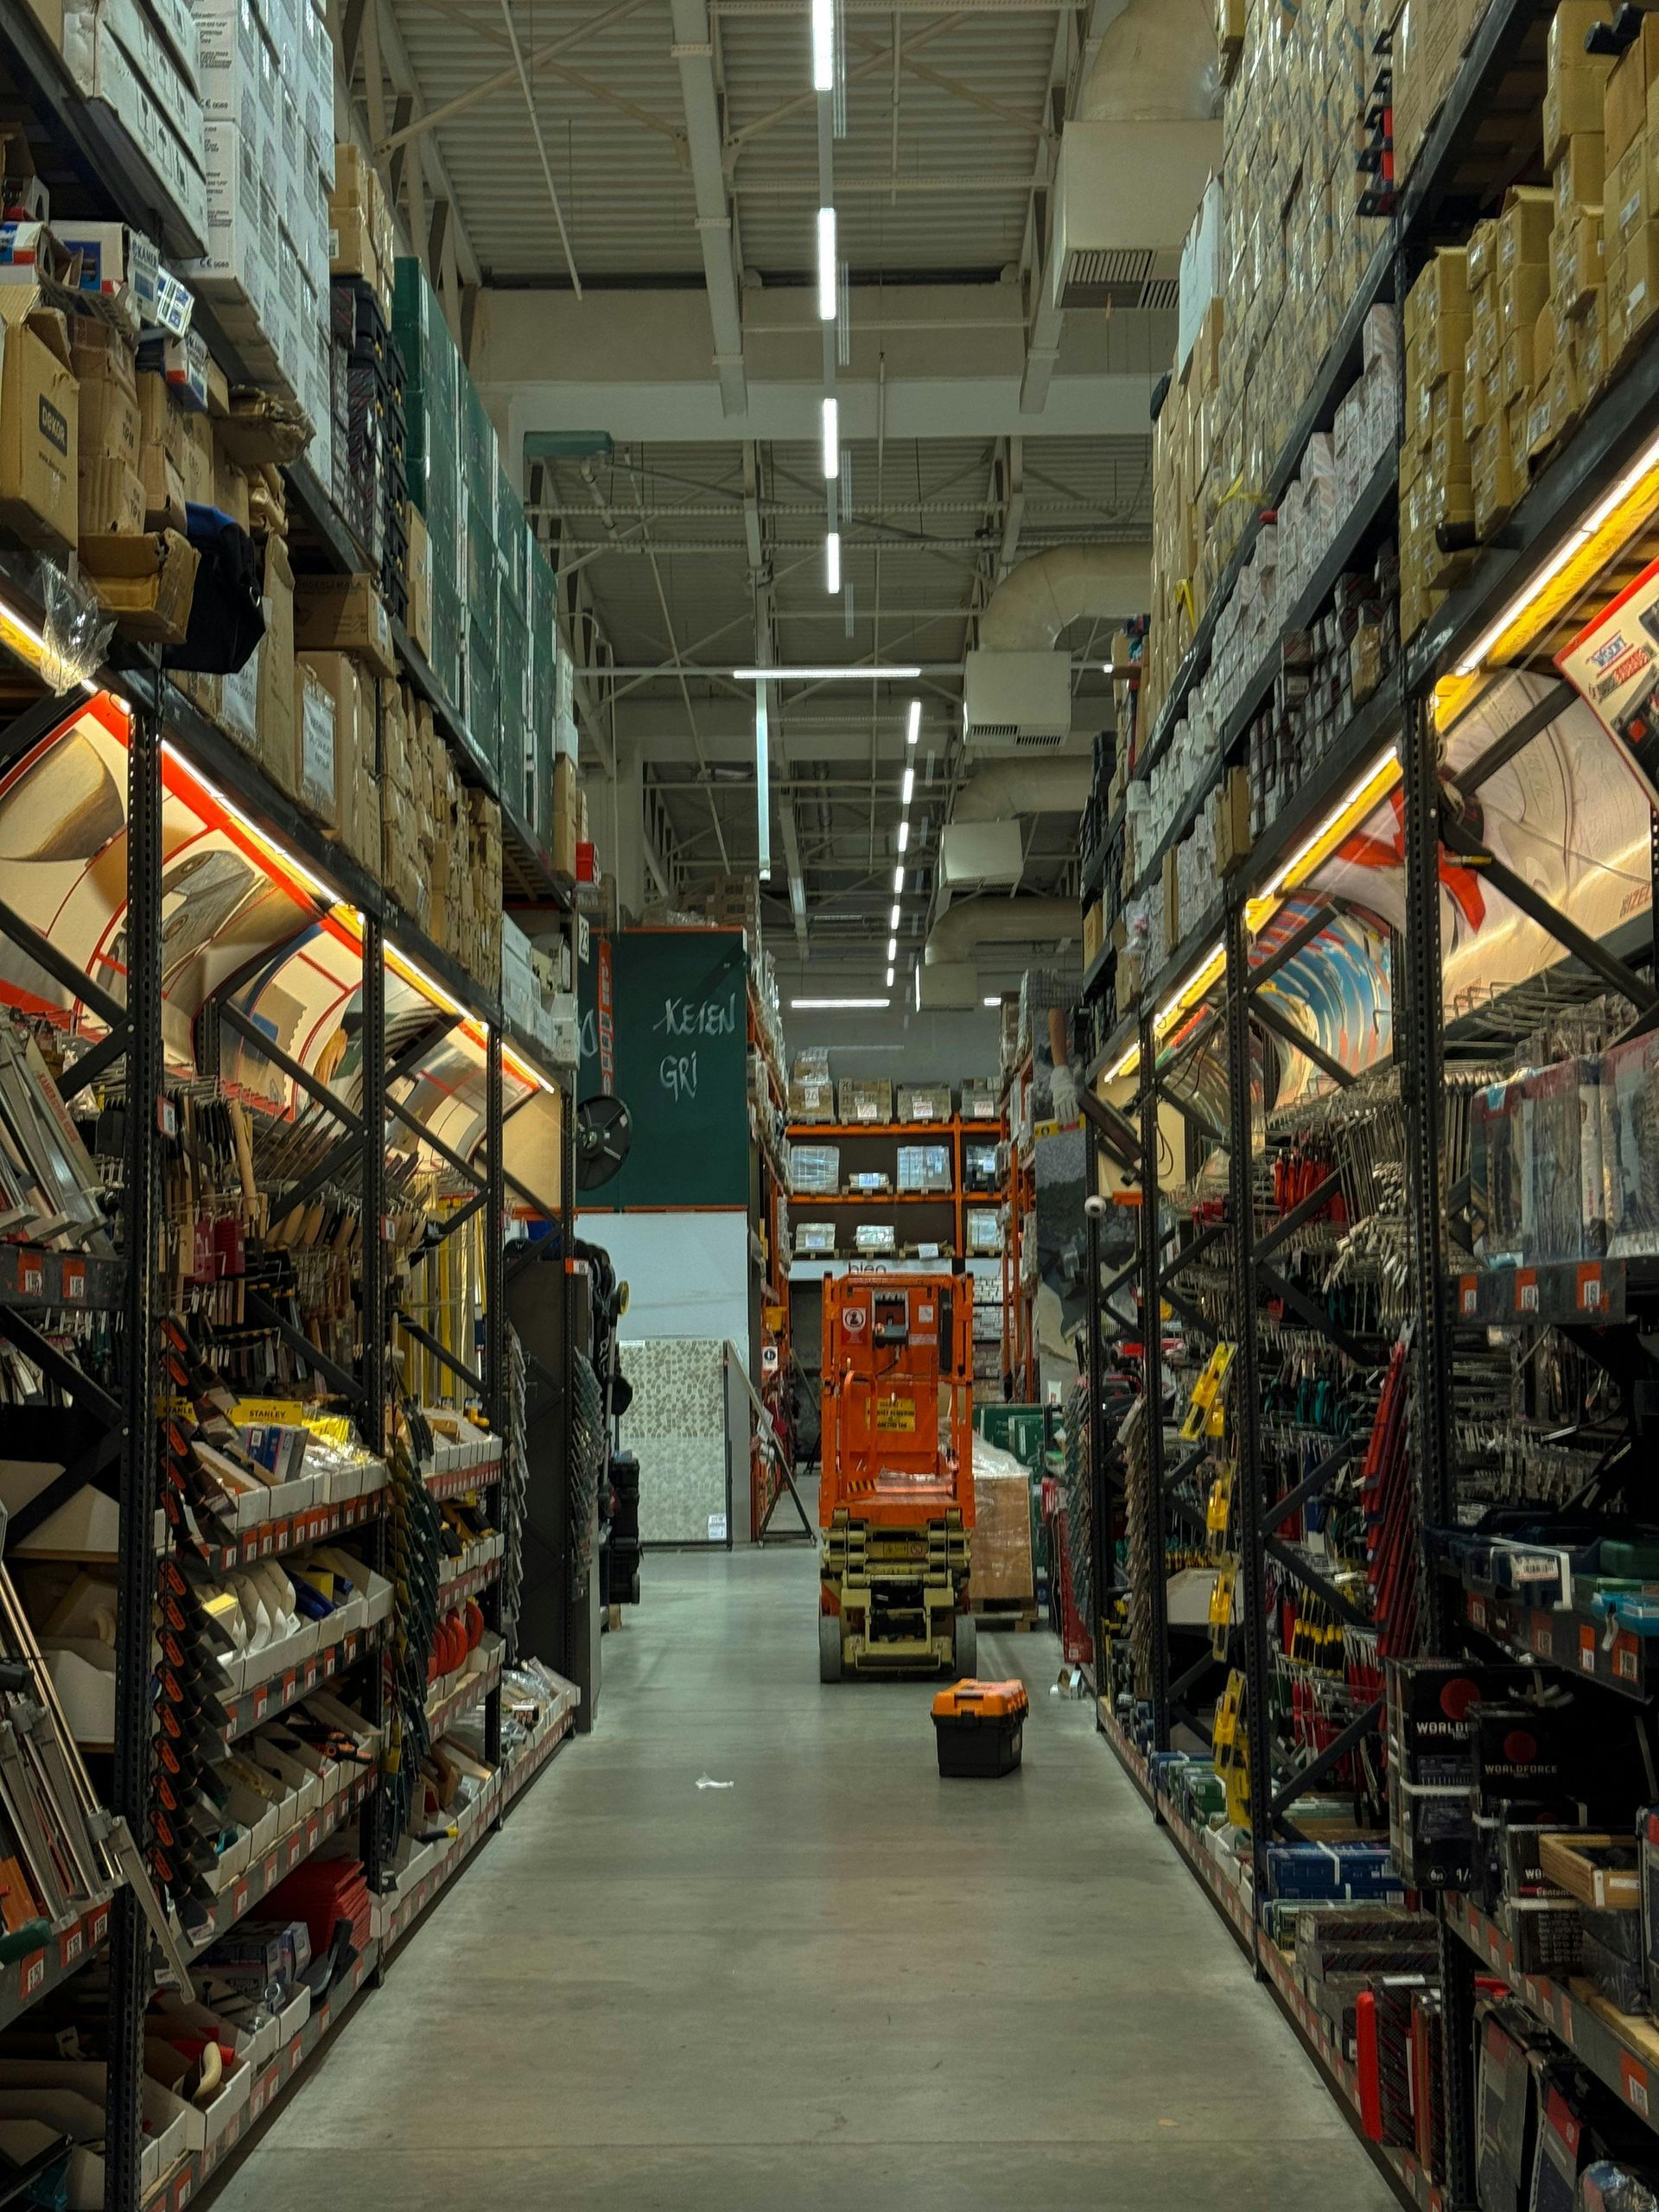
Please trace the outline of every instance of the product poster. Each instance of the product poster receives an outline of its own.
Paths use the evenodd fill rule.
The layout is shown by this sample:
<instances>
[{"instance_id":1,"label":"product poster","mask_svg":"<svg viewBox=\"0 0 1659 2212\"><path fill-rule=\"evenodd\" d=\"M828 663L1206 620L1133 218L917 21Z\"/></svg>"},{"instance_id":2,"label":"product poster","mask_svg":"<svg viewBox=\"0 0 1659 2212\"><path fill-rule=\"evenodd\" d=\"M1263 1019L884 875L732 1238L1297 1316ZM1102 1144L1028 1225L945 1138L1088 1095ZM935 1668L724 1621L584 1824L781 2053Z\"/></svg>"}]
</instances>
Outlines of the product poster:
<instances>
[{"instance_id":1,"label":"product poster","mask_svg":"<svg viewBox=\"0 0 1659 2212\"><path fill-rule=\"evenodd\" d=\"M1659 561L1648 568L1575 638L1558 658L1558 666L1590 706L1656 804L1659 804Z\"/></svg>"}]
</instances>

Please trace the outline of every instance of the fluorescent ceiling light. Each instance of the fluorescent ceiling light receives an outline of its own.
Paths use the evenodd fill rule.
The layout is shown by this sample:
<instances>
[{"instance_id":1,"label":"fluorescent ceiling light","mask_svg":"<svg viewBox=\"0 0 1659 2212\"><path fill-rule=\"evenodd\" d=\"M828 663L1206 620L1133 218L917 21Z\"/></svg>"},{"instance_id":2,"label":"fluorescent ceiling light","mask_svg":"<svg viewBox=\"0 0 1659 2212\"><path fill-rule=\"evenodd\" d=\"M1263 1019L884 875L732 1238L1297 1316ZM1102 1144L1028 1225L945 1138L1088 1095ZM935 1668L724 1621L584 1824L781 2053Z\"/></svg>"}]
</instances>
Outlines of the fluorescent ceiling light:
<instances>
[{"instance_id":1,"label":"fluorescent ceiling light","mask_svg":"<svg viewBox=\"0 0 1659 2212\"><path fill-rule=\"evenodd\" d=\"M1479 671L1488 654L1588 543L1593 531L1583 525L1571 534L1550 561L1533 577L1457 666L1456 674L1466 677Z\"/></svg>"},{"instance_id":2,"label":"fluorescent ceiling light","mask_svg":"<svg viewBox=\"0 0 1659 2212\"><path fill-rule=\"evenodd\" d=\"M896 962L897 953L896 936L889 938L887 958L890 966Z\"/></svg>"},{"instance_id":3,"label":"fluorescent ceiling light","mask_svg":"<svg viewBox=\"0 0 1659 2212\"><path fill-rule=\"evenodd\" d=\"M914 772L913 766L907 766L904 775L902 792L902 804L906 810L912 803L914 788Z\"/></svg>"},{"instance_id":4,"label":"fluorescent ceiling light","mask_svg":"<svg viewBox=\"0 0 1659 2212\"><path fill-rule=\"evenodd\" d=\"M768 693L764 683L755 691L755 742L758 823L759 872L762 880L769 880L771 866L770 837L770 777Z\"/></svg>"},{"instance_id":5,"label":"fluorescent ceiling light","mask_svg":"<svg viewBox=\"0 0 1659 2212\"><path fill-rule=\"evenodd\" d=\"M836 321L838 307L837 295L836 213L833 207L819 208L817 219L817 280L819 319L826 323Z\"/></svg>"},{"instance_id":6,"label":"fluorescent ceiling light","mask_svg":"<svg viewBox=\"0 0 1659 2212\"><path fill-rule=\"evenodd\" d=\"M836 480L840 472L839 401L833 396L826 396L822 402L822 448L823 472L825 480Z\"/></svg>"},{"instance_id":7,"label":"fluorescent ceiling light","mask_svg":"<svg viewBox=\"0 0 1659 2212\"><path fill-rule=\"evenodd\" d=\"M914 747L919 740L922 710L922 703L918 697L910 703L906 742L910 746Z\"/></svg>"},{"instance_id":8,"label":"fluorescent ceiling light","mask_svg":"<svg viewBox=\"0 0 1659 2212\"><path fill-rule=\"evenodd\" d=\"M1396 747L1391 747L1376 759L1330 810L1315 830L1306 837L1295 854L1282 865L1262 896L1272 899L1279 894L1296 871L1308 860L1351 810L1363 800L1377 778L1397 763Z\"/></svg>"},{"instance_id":9,"label":"fluorescent ceiling light","mask_svg":"<svg viewBox=\"0 0 1659 2212\"><path fill-rule=\"evenodd\" d=\"M893 885L893 891L896 898L903 895L905 871L902 863L895 868Z\"/></svg>"},{"instance_id":10,"label":"fluorescent ceiling light","mask_svg":"<svg viewBox=\"0 0 1659 2212\"><path fill-rule=\"evenodd\" d=\"M887 988L891 990L893 986L894 979L894 969L889 965L886 973L886 982Z\"/></svg>"},{"instance_id":11,"label":"fluorescent ceiling light","mask_svg":"<svg viewBox=\"0 0 1659 2212\"><path fill-rule=\"evenodd\" d=\"M887 1010L891 1002L887 997L874 998L847 997L843 998L793 998L791 1001L791 1011Z\"/></svg>"},{"instance_id":12,"label":"fluorescent ceiling light","mask_svg":"<svg viewBox=\"0 0 1659 2212\"><path fill-rule=\"evenodd\" d=\"M999 995L986 995L983 1000L983 1006L987 1008L996 1008L1001 1007L1001 1000Z\"/></svg>"},{"instance_id":13,"label":"fluorescent ceiling light","mask_svg":"<svg viewBox=\"0 0 1659 2212\"><path fill-rule=\"evenodd\" d=\"M907 852L910 836L910 824L907 817L900 820L898 835L898 849L901 855Z\"/></svg>"},{"instance_id":14,"label":"fluorescent ceiling light","mask_svg":"<svg viewBox=\"0 0 1659 2212\"><path fill-rule=\"evenodd\" d=\"M749 666L734 668L731 673L735 682L859 682L908 680L918 677L922 671L917 664L840 665L809 665L761 667Z\"/></svg>"},{"instance_id":15,"label":"fluorescent ceiling light","mask_svg":"<svg viewBox=\"0 0 1659 2212\"><path fill-rule=\"evenodd\" d=\"M835 0L812 0L811 29L812 33L814 89L819 92L833 91L835 86Z\"/></svg>"},{"instance_id":16,"label":"fluorescent ceiling light","mask_svg":"<svg viewBox=\"0 0 1659 2212\"><path fill-rule=\"evenodd\" d=\"M826 537L826 583L829 595L838 595L842 589L842 544L840 531L830 531Z\"/></svg>"},{"instance_id":17,"label":"fluorescent ceiling light","mask_svg":"<svg viewBox=\"0 0 1659 2212\"><path fill-rule=\"evenodd\" d=\"M896 932L899 925L901 912L900 906L895 902L892 909L890 918L890 931Z\"/></svg>"}]
</instances>

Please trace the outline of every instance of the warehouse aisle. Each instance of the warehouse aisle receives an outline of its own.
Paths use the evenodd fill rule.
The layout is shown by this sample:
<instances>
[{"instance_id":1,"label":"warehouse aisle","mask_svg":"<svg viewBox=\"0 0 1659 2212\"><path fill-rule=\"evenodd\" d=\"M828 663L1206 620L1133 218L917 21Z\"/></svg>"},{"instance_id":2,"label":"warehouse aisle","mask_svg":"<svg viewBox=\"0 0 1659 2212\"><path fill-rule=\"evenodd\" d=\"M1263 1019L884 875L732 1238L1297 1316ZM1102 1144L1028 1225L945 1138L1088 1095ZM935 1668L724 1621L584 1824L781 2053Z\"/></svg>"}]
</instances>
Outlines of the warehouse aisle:
<instances>
[{"instance_id":1,"label":"warehouse aisle","mask_svg":"<svg viewBox=\"0 0 1659 2212\"><path fill-rule=\"evenodd\" d=\"M569 1748L398 1959L363 2031L349 2027L217 2201L226 2212L260 2212L326 2192L359 2212L540 2212L605 2205L634 2212L839 2212L866 2202L911 2212L1185 2208L1226 2195L1230 2212L1317 2202L1325 2212L1379 2212L1394 2202L1274 2009L1093 1730L1089 1707L1048 1696L1056 1647L1046 1636L987 1640L981 1670L1027 1671L1034 1707L1022 1774L999 1784L940 1783L925 1691L915 1685L818 1685L814 1637L815 1558L800 1551L646 1560L647 1605L607 1645L601 1732Z\"/></svg>"}]
</instances>

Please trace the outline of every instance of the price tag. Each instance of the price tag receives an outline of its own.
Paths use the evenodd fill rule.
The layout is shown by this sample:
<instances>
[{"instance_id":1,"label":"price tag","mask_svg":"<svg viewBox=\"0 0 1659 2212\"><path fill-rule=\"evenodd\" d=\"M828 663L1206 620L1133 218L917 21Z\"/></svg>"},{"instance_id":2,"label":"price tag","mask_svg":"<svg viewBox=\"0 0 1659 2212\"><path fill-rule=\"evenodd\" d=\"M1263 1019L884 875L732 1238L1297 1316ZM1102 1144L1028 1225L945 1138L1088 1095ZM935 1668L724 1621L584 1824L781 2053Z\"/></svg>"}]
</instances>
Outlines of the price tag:
<instances>
[{"instance_id":1,"label":"price tag","mask_svg":"<svg viewBox=\"0 0 1659 2212\"><path fill-rule=\"evenodd\" d=\"M43 1950L31 1953L21 1963L19 1977L20 1993L23 2001L30 2000L41 1992L45 1983L47 1966L46 1954Z\"/></svg>"},{"instance_id":2,"label":"price tag","mask_svg":"<svg viewBox=\"0 0 1659 2212\"><path fill-rule=\"evenodd\" d=\"M327 2034L331 2022L331 2005L325 2003L317 2014L319 2038Z\"/></svg>"},{"instance_id":3,"label":"price tag","mask_svg":"<svg viewBox=\"0 0 1659 2212\"><path fill-rule=\"evenodd\" d=\"M1531 1647L1537 1655L1547 1659L1554 1659L1554 1645L1553 1632L1548 1624L1535 1616L1531 1624L1529 1639Z\"/></svg>"},{"instance_id":4,"label":"price tag","mask_svg":"<svg viewBox=\"0 0 1659 2212\"><path fill-rule=\"evenodd\" d=\"M250 1886L246 1878L243 1878L235 1884L232 1893L232 1919L239 1919L247 1910L250 1897Z\"/></svg>"},{"instance_id":5,"label":"price tag","mask_svg":"<svg viewBox=\"0 0 1659 2212\"><path fill-rule=\"evenodd\" d=\"M110 1916L110 1906L105 1904L99 1907L86 1920L88 1948L95 1949L104 1942L108 1934Z\"/></svg>"},{"instance_id":6,"label":"price tag","mask_svg":"<svg viewBox=\"0 0 1659 2212\"><path fill-rule=\"evenodd\" d=\"M283 1674L281 1688L281 1702L285 1706L292 1701L296 1694L298 1681L297 1670L289 1669Z\"/></svg>"},{"instance_id":7,"label":"price tag","mask_svg":"<svg viewBox=\"0 0 1659 2212\"><path fill-rule=\"evenodd\" d=\"M27 1297L39 1297L44 1294L44 1269L42 1258L38 1254L25 1252L20 1260L19 1287L21 1294Z\"/></svg>"},{"instance_id":8,"label":"price tag","mask_svg":"<svg viewBox=\"0 0 1659 2212\"><path fill-rule=\"evenodd\" d=\"M286 1844L286 1864L289 1870L292 1870L299 1862L302 1847L302 1836L297 1829L289 1836Z\"/></svg>"},{"instance_id":9,"label":"price tag","mask_svg":"<svg viewBox=\"0 0 1659 2212\"><path fill-rule=\"evenodd\" d=\"M264 1860L263 1871L263 1886L267 1891L275 1886L280 1876L280 1869L276 1853L271 1852Z\"/></svg>"},{"instance_id":10,"label":"price tag","mask_svg":"<svg viewBox=\"0 0 1659 2212\"><path fill-rule=\"evenodd\" d=\"M1537 1983L1532 1976L1526 1976L1523 1980L1523 1990L1528 2005L1535 2010L1539 2009L1539 2000Z\"/></svg>"},{"instance_id":11,"label":"price tag","mask_svg":"<svg viewBox=\"0 0 1659 2212\"><path fill-rule=\"evenodd\" d=\"M181 2212L181 2209L190 2201L193 2191L193 2171L188 2164L176 2184L173 2198L175 2212Z\"/></svg>"},{"instance_id":12,"label":"price tag","mask_svg":"<svg viewBox=\"0 0 1659 2212\"><path fill-rule=\"evenodd\" d=\"M1515 1309L1517 1314L1535 1315L1540 1311L1540 1295L1536 1271L1530 1269L1522 1269L1516 1272L1515 1289Z\"/></svg>"},{"instance_id":13,"label":"price tag","mask_svg":"<svg viewBox=\"0 0 1659 2212\"><path fill-rule=\"evenodd\" d=\"M85 1953L85 1932L83 1924L77 1923L74 1927L64 1932L59 1938L60 1963L62 1970L67 1971L82 1958Z\"/></svg>"},{"instance_id":14,"label":"price tag","mask_svg":"<svg viewBox=\"0 0 1659 2212\"><path fill-rule=\"evenodd\" d=\"M156 1126L163 1135L170 1139L176 1136L178 1123L176 1104L169 1098L163 1096L156 1100Z\"/></svg>"},{"instance_id":15,"label":"price tag","mask_svg":"<svg viewBox=\"0 0 1659 2212\"><path fill-rule=\"evenodd\" d=\"M255 1725L264 1721L269 1710L270 1698L269 1683L263 1683L256 1687L252 1694L252 1715Z\"/></svg>"},{"instance_id":16,"label":"price tag","mask_svg":"<svg viewBox=\"0 0 1659 2212\"><path fill-rule=\"evenodd\" d=\"M1478 1275L1469 1274L1460 1278L1459 1290L1459 1311L1461 1318L1472 1319L1478 1317L1479 1302L1479 1286Z\"/></svg>"},{"instance_id":17,"label":"price tag","mask_svg":"<svg viewBox=\"0 0 1659 2212\"><path fill-rule=\"evenodd\" d=\"M86 1266L83 1261L65 1260L61 1270L62 1295L66 1303L85 1303L86 1297Z\"/></svg>"},{"instance_id":18,"label":"price tag","mask_svg":"<svg viewBox=\"0 0 1659 2212\"><path fill-rule=\"evenodd\" d=\"M1620 2058L1621 2080L1625 2098L1630 2107L1645 2119L1649 2113L1649 2077L1646 2069L1627 2054L1621 2052Z\"/></svg>"},{"instance_id":19,"label":"price tag","mask_svg":"<svg viewBox=\"0 0 1659 2212\"><path fill-rule=\"evenodd\" d=\"M320 1817L314 1814L308 1818L305 1833L305 1847L308 1855L315 1852L320 1840Z\"/></svg>"},{"instance_id":20,"label":"price tag","mask_svg":"<svg viewBox=\"0 0 1659 2212\"><path fill-rule=\"evenodd\" d=\"M299 2067L304 2056L302 2037L297 2034L291 2041L287 2052L287 2068L290 2076Z\"/></svg>"},{"instance_id":21,"label":"price tag","mask_svg":"<svg viewBox=\"0 0 1659 2212\"><path fill-rule=\"evenodd\" d=\"M1615 1640L1613 1650L1613 1671L1618 1679L1634 1683L1639 1680L1639 1657L1636 1640L1622 1635Z\"/></svg>"},{"instance_id":22,"label":"price tag","mask_svg":"<svg viewBox=\"0 0 1659 2212\"><path fill-rule=\"evenodd\" d=\"M1577 1274L1577 1304L1579 1312L1588 1314L1595 1314L1603 1312L1605 1305L1605 1287L1602 1267L1599 1262L1580 1265Z\"/></svg>"},{"instance_id":23,"label":"price tag","mask_svg":"<svg viewBox=\"0 0 1659 2212\"><path fill-rule=\"evenodd\" d=\"M1580 1647L1579 1658L1581 1671L1592 1675L1596 1673L1596 1635L1594 1630L1587 1624L1580 1624L1579 1632Z\"/></svg>"},{"instance_id":24,"label":"price tag","mask_svg":"<svg viewBox=\"0 0 1659 2212\"><path fill-rule=\"evenodd\" d=\"M315 1688L318 1680L318 1662L314 1657L307 1662L304 1675L304 1688L308 1692Z\"/></svg>"},{"instance_id":25,"label":"price tag","mask_svg":"<svg viewBox=\"0 0 1659 2212\"><path fill-rule=\"evenodd\" d=\"M1572 2001L1564 1990L1558 1993L1560 2012L1559 2032L1563 2041L1570 2046L1575 2044L1574 2018Z\"/></svg>"},{"instance_id":26,"label":"price tag","mask_svg":"<svg viewBox=\"0 0 1659 2212\"><path fill-rule=\"evenodd\" d=\"M245 1533L241 1540L241 1553L242 1560L245 1564L256 1560L258 1555L259 1538L257 1530Z\"/></svg>"}]
</instances>

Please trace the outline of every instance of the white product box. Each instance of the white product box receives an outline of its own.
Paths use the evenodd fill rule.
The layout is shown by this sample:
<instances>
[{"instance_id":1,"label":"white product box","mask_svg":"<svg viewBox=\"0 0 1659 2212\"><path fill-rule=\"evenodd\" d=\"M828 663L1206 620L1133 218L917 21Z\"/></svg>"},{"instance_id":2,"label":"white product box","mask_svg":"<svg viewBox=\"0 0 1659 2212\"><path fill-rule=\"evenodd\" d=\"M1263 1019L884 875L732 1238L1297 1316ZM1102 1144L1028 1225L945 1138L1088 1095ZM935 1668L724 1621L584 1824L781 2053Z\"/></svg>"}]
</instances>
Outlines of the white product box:
<instances>
[{"instance_id":1,"label":"white product box","mask_svg":"<svg viewBox=\"0 0 1659 2212\"><path fill-rule=\"evenodd\" d=\"M72 76L90 103L106 111L101 120L120 143L121 156L146 181L162 225L164 245L186 255L200 253L207 242L207 211L202 160L200 104L152 27L147 27L134 0L116 0L112 10L108 1L99 11L76 10L65 16L64 55ZM116 33L117 20L137 32L148 28L150 53L168 87L165 94L152 86Z\"/></svg>"}]
</instances>

